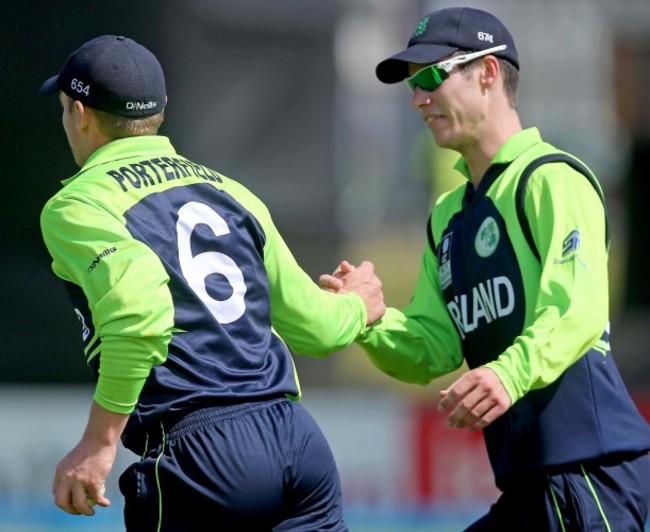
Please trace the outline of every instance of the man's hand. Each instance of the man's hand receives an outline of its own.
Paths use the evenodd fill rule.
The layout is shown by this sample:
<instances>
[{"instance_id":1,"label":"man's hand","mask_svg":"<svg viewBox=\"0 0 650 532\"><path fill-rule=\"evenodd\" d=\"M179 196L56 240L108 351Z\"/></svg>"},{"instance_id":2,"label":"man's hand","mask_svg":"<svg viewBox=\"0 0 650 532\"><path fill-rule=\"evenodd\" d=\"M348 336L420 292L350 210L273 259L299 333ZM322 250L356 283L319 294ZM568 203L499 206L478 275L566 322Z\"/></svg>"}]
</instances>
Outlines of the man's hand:
<instances>
[{"instance_id":1,"label":"man's hand","mask_svg":"<svg viewBox=\"0 0 650 532\"><path fill-rule=\"evenodd\" d=\"M103 485L115 461L120 436L130 416L110 412L93 401L88 422L81 440L57 465L52 488L55 504L65 512L74 515L92 516L96 513L92 507L95 503L106 508L112 503L104 496Z\"/></svg>"},{"instance_id":2,"label":"man's hand","mask_svg":"<svg viewBox=\"0 0 650 532\"><path fill-rule=\"evenodd\" d=\"M103 495L103 486L115 459L116 449L109 447L100 447L87 440L83 440L71 450L57 466L53 484L53 493L56 505L67 513L74 515L84 515L91 516L95 514L92 505L97 504L103 507L110 506L110 500Z\"/></svg>"},{"instance_id":3,"label":"man's hand","mask_svg":"<svg viewBox=\"0 0 650 532\"><path fill-rule=\"evenodd\" d=\"M508 410L511 405L511 399L496 373L491 369L484 367L480 367L465 373L445 390L440 391L440 401L437 408L440 413L449 413L446 423L449 427L461 429L466 428L471 431L483 429Z\"/></svg>"},{"instance_id":4,"label":"man's hand","mask_svg":"<svg viewBox=\"0 0 650 532\"><path fill-rule=\"evenodd\" d=\"M382 289L381 281L374 272L374 265L368 261L364 261L357 267L343 260L332 274L324 274L319 277L319 286L325 290L337 293L353 292L360 296L365 304L367 312L367 324L371 325L383 316L386 310Z\"/></svg>"},{"instance_id":5,"label":"man's hand","mask_svg":"<svg viewBox=\"0 0 650 532\"><path fill-rule=\"evenodd\" d=\"M345 293L345 283L344 279L345 275L355 270L355 267L347 261L343 260L332 274L324 274L319 277L319 286L324 290L337 293Z\"/></svg>"}]
</instances>

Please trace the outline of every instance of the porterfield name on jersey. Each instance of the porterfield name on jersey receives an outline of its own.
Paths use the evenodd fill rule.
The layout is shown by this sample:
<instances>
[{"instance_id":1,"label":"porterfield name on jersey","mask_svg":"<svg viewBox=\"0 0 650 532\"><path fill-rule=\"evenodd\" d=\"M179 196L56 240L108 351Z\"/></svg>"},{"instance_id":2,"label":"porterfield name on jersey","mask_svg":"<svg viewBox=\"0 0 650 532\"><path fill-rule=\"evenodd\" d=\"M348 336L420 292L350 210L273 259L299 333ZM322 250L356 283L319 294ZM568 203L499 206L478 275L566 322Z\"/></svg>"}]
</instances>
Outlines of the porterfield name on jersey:
<instances>
[{"instance_id":1,"label":"porterfield name on jersey","mask_svg":"<svg viewBox=\"0 0 650 532\"><path fill-rule=\"evenodd\" d=\"M181 158L173 157L160 157L125 165L116 170L111 170L106 173L118 182L123 192L127 192L130 187L138 189L157 185L169 181L186 178L191 176L214 182L222 182L222 178L215 172L208 168Z\"/></svg>"}]
</instances>

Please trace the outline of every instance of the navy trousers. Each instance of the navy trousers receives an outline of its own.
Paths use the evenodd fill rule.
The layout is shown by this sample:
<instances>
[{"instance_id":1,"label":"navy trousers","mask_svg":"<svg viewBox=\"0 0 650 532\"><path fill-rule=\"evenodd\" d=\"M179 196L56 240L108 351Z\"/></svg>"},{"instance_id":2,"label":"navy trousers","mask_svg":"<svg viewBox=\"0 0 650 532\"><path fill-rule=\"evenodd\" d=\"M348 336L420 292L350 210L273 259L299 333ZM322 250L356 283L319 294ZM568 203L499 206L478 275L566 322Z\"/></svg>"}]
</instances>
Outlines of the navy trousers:
<instances>
[{"instance_id":1,"label":"navy trousers","mask_svg":"<svg viewBox=\"0 0 650 532\"><path fill-rule=\"evenodd\" d=\"M505 490L487 514L466 529L467 532L484 532L510 530L533 532L643 532L650 505L650 455L645 455L627 459L613 459L596 462L572 464L559 472L553 472L542 478L532 479L527 483Z\"/></svg>"},{"instance_id":2,"label":"navy trousers","mask_svg":"<svg viewBox=\"0 0 650 532\"><path fill-rule=\"evenodd\" d=\"M312 416L298 403L281 399L273 401L203 409L189 414L165 433L162 427L160 437L151 436L155 443L139 462L132 464L120 477L120 489L125 499L124 515L127 532L169 532L249 530L254 531L348 531L342 515L342 500L339 474L329 445Z\"/></svg>"}]
</instances>

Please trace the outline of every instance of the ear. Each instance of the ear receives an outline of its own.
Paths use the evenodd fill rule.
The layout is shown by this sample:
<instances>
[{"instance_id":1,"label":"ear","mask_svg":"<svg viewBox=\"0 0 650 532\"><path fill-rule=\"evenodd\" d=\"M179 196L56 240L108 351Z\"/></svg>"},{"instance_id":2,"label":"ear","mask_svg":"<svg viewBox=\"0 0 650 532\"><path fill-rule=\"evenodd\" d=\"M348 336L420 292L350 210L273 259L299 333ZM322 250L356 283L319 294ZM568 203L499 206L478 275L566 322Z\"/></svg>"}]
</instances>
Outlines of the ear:
<instances>
[{"instance_id":1,"label":"ear","mask_svg":"<svg viewBox=\"0 0 650 532\"><path fill-rule=\"evenodd\" d=\"M76 100L73 102L74 108L74 114L77 125L79 129L87 129L90 117L89 109L83 105L80 101Z\"/></svg>"},{"instance_id":2,"label":"ear","mask_svg":"<svg viewBox=\"0 0 650 532\"><path fill-rule=\"evenodd\" d=\"M484 58L483 64L483 68L480 75L480 81L484 88L489 88L493 86L501 72L500 64L496 57L491 55Z\"/></svg>"}]
</instances>

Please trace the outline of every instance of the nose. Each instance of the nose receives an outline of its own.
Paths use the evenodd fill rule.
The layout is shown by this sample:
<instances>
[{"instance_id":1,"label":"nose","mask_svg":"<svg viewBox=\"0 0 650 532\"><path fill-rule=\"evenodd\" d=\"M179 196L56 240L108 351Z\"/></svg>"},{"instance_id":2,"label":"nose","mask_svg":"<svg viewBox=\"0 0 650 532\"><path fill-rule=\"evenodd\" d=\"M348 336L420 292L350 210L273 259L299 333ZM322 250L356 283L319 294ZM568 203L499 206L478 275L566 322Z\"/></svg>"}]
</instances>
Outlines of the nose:
<instances>
[{"instance_id":1,"label":"nose","mask_svg":"<svg viewBox=\"0 0 650 532\"><path fill-rule=\"evenodd\" d=\"M417 110L421 108L430 104L431 102L430 92L424 90L417 86L416 85L412 98L412 107Z\"/></svg>"}]
</instances>

